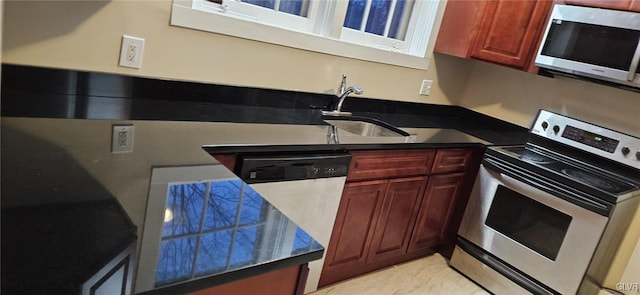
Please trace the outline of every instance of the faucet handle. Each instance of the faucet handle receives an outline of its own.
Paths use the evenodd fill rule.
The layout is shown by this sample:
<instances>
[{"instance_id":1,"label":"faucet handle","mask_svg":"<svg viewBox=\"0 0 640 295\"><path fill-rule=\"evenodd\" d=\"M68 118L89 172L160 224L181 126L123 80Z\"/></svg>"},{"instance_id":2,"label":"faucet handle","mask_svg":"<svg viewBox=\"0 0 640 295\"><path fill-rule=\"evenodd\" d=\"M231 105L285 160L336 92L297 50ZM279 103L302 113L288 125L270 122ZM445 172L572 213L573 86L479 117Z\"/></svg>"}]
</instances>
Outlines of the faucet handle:
<instances>
[{"instance_id":1,"label":"faucet handle","mask_svg":"<svg viewBox=\"0 0 640 295\"><path fill-rule=\"evenodd\" d=\"M346 80L347 76L343 74L342 77L341 82L339 86L337 95L339 96L343 94L346 90L347 88L346 84Z\"/></svg>"}]
</instances>

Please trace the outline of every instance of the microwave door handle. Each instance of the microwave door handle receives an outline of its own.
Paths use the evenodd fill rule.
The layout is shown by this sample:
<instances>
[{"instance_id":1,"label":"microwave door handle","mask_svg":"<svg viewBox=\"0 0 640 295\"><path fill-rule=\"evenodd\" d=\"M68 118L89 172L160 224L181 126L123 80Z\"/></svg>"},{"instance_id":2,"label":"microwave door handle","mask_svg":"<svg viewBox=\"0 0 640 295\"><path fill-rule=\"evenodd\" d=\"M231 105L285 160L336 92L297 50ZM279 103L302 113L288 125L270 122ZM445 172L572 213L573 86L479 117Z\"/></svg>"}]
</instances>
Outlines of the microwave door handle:
<instances>
[{"instance_id":1,"label":"microwave door handle","mask_svg":"<svg viewBox=\"0 0 640 295\"><path fill-rule=\"evenodd\" d=\"M631 64L629 70L627 80L633 82L635 78L636 73L638 69L638 66L640 62L640 37L638 40L638 44L635 51L634 55L633 55Z\"/></svg>"}]
</instances>

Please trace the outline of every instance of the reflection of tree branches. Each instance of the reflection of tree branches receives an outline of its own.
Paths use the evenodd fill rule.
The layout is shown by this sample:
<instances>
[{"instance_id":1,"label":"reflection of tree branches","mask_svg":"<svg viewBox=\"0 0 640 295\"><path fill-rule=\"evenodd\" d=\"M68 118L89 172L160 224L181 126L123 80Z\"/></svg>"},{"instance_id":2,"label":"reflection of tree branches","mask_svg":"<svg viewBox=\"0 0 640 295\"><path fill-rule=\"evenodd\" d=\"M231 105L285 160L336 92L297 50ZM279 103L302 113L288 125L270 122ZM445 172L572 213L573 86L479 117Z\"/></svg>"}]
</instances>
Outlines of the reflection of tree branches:
<instances>
[{"instance_id":1,"label":"reflection of tree branches","mask_svg":"<svg viewBox=\"0 0 640 295\"><path fill-rule=\"evenodd\" d=\"M192 237L184 238L166 241L162 242L158 266L156 273L156 285L161 285L182 279L190 276L193 263L195 245L196 239Z\"/></svg>"},{"instance_id":2,"label":"reflection of tree branches","mask_svg":"<svg viewBox=\"0 0 640 295\"><path fill-rule=\"evenodd\" d=\"M235 187L228 181L222 182L214 182L210 183L211 188L209 194L207 213L206 217L208 220L206 229L214 228L222 228L232 226L236 223L237 208L239 204L240 192L239 188Z\"/></svg>"},{"instance_id":3,"label":"reflection of tree branches","mask_svg":"<svg viewBox=\"0 0 640 295\"><path fill-rule=\"evenodd\" d=\"M171 185L167 205L173 211L174 219L166 223L163 232L163 239L156 277L158 282L170 282L190 277L195 266L197 276L248 264L256 259L257 252L265 246L259 237L271 206L256 192L240 180L215 181L207 183L201 182ZM296 244L305 242L296 240ZM201 244L197 247L198 240Z\"/></svg>"},{"instance_id":4,"label":"reflection of tree branches","mask_svg":"<svg viewBox=\"0 0 640 295\"><path fill-rule=\"evenodd\" d=\"M228 269L233 262L231 260L234 250L237 251L236 247L241 244L248 244L253 245L255 242L255 234L251 235L245 231L237 229L240 222L240 214L244 215L247 213L255 215L256 212L260 212L256 206L258 202L241 194L244 184L238 179L233 181L215 182L211 183L211 187L210 198L208 204L211 213L206 216L213 218L214 228L205 230L208 232L216 232L226 229L230 229L233 240L229 239L224 246L227 252L223 269ZM215 251L220 250L215 247L206 246L201 246L202 255L208 257L215 257ZM219 245L218 235L213 235L214 240L214 244ZM262 219L258 216L249 216L249 219L257 220ZM238 243L239 240L244 242Z\"/></svg>"},{"instance_id":5,"label":"reflection of tree branches","mask_svg":"<svg viewBox=\"0 0 640 295\"><path fill-rule=\"evenodd\" d=\"M173 185L170 186L170 190L169 201L167 205L173 212L173 220L167 223L168 229L168 233L164 236L173 236L188 233L198 232L203 208L202 205L204 201L204 195L206 191L206 185L203 183L189 183L191 184Z\"/></svg>"}]
</instances>

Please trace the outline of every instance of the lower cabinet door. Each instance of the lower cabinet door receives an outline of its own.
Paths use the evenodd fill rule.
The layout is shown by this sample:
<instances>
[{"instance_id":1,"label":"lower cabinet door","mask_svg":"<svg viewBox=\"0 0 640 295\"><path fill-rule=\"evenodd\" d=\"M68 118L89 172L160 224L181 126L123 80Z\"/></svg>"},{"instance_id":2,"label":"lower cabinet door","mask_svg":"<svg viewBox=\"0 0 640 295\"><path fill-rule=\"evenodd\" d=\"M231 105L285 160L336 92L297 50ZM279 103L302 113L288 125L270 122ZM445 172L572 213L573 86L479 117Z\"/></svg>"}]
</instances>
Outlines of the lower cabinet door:
<instances>
[{"instance_id":1,"label":"lower cabinet door","mask_svg":"<svg viewBox=\"0 0 640 295\"><path fill-rule=\"evenodd\" d=\"M404 255L407 250L418 211L427 183L427 176L422 177L404 178L390 180L383 202L381 210L375 227L368 259L368 263L379 261Z\"/></svg>"},{"instance_id":2,"label":"lower cabinet door","mask_svg":"<svg viewBox=\"0 0 640 295\"><path fill-rule=\"evenodd\" d=\"M246 278L194 292L186 295L217 295L221 294L244 295L302 295L304 290L304 286L307 276L307 264L298 266L294 266L257 275L252 277Z\"/></svg>"},{"instance_id":3,"label":"lower cabinet door","mask_svg":"<svg viewBox=\"0 0 640 295\"><path fill-rule=\"evenodd\" d=\"M444 238L456 199L463 185L465 177L465 173L453 173L451 174L435 175L431 176L421 205L411 239L408 250L410 252L421 250L437 246L441 243Z\"/></svg>"},{"instance_id":4,"label":"lower cabinet door","mask_svg":"<svg viewBox=\"0 0 640 295\"><path fill-rule=\"evenodd\" d=\"M319 284L320 287L363 273L374 227L388 184L388 180L379 180L350 183L346 183L343 193L327 252Z\"/></svg>"}]
</instances>

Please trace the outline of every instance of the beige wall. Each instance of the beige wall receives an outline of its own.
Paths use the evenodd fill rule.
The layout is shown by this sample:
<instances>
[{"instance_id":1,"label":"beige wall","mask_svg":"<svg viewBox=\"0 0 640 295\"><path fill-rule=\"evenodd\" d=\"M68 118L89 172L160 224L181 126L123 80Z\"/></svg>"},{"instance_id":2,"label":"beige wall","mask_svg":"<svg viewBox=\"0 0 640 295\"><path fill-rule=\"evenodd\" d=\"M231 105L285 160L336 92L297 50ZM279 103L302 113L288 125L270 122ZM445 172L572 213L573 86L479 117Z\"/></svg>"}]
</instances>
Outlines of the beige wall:
<instances>
[{"instance_id":1,"label":"beige wall","mask_svg":"<svg viewBox=\"0 0 640 295\"><path fill-rule=\"evenodd\" d=\"M6 1L3 54L3 62L9 63L126 74L171 79L200 81L224 84L304 91L318 93L334 92L340 81L341 74L348 74L348 83L359 84L365 91L364 97L429 103L450 104L449 99L440 89L436 68L443 67L447 69L443 75L453 75L457 79L446 79L456 86L450 87L457 96L464 86L465 70L460 61L453 59L441 59L438 65L431 63L429 70L420 70L344 58L172 26L169 25L172 1L168 0L146 1L115 1ZM141 70L117 67L122 34L132 35L146 39ZM435 81L431 96L418 96L418 90L423 79L430 79ZM448 74L452 69L461 73ZM442 4L438 15L442 16Z\"/></svg>"},{"instance_id":2,"label":"beige wall","mask_svg":"<svg viewBox=\"0 0 640 295\"><path fill-rule=\"evenodd\" d=\"M461 96L452 98L452 102L463 106L522 126L529 127L533 120L538 109L545 109L567 115L636 136L640 138L640 93L564 77L550 78L531 74L479 61L468 61L470 76L464 92Z\"/></svg>"}]
</instances>

